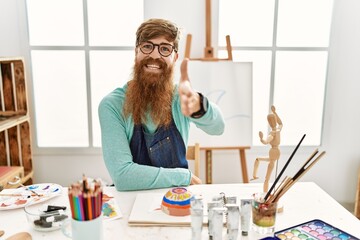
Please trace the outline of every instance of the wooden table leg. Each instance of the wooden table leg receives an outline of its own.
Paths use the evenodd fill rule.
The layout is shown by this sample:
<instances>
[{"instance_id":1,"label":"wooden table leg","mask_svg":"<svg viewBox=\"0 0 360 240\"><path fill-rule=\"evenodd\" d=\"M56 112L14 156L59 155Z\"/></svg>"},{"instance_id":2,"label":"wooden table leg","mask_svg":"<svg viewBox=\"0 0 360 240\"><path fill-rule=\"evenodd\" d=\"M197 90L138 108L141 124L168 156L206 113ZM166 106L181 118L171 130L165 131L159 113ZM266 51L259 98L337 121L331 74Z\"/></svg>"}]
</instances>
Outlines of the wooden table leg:
<instances>
[{"instance_id":1,"label":"wooden table leg","mask_svg":"<svg viewBox=\"0 0 360 240\"><path fill-rule=\"evenodd\" d=\"M212 182L212 150L206 150L206 182L207 184L211 184Z\"/></svg>"},{"instance_id":2,"label":"wooden table leg","mask_svg":"<svg viewBox=\"0 0 360 240\"><path fill-rule=\"evenodd\" d=\"M249 183L248 173L247 170L247 166L245 153L245 149L241 149L239 150L240 154L240 161L242 173L243 179L243 183Z\"/></svg>"}]
</instances>

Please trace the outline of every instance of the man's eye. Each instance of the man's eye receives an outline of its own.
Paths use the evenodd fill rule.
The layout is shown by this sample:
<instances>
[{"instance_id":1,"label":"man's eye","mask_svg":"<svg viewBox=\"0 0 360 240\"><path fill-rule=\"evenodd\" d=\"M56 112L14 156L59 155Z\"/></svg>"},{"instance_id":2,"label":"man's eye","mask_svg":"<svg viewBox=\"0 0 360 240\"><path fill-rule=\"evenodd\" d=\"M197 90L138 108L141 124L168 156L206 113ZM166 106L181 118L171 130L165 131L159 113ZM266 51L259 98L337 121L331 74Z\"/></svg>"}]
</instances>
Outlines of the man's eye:
<instances>
[{"instance_id":1,"label":"man's eye","mask_svg":"<svg viewBox=\"0 0 360 240\"><path fill-rule=\"evenodd\" d=\"M142 45L142 48L145 50L152 50L153 48L154 47L150 44L146 44Z\"/></svg>"},{"instance_id":2,"label":"man's eye","mask_svg":"<svg viewBox=\"0 0 360 240\"><path fill-rule=\"evenodd\" d=\"M163 53L167 53L171 52L171 48L167 46L161 46L161 50Z\"/></svg>"}]
</instances>

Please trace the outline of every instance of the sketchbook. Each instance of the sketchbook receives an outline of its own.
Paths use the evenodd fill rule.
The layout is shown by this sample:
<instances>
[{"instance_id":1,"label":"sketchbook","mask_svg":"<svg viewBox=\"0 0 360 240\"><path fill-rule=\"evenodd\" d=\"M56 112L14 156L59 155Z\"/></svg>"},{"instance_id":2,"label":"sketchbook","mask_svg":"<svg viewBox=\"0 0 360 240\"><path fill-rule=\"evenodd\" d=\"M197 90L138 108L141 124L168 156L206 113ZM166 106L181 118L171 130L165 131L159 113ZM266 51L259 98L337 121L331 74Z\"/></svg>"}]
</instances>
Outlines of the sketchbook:
<instances>
[{"instance_id":1,"label":"sketchbook","mask_svg":"<svg viewBox=\"0 0 360 240\"><path fill-rule=\"evenodd\" d=\"M136 198L131 212L129 217L128 224L131 226L182 226L191 226L191 216L172 216L168 215L161 210L161 204L164 194L160 193L139 193ZM207 217L205 214L207 211L204 206L204 224L207 224Z\"/></svg>"}]
</instances>

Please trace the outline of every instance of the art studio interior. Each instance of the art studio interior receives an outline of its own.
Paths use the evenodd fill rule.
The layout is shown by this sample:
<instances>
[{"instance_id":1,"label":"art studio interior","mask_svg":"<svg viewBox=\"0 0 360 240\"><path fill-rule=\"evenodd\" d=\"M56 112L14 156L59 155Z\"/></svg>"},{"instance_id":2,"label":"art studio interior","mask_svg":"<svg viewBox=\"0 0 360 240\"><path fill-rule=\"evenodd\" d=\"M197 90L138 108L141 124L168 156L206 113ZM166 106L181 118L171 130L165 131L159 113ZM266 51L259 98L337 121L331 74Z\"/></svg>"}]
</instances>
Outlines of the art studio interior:
<instances>
[{"instance_id":1,"label":"art studio interior","mask_svg":"<svg viewBox=\"0 0 360 240\"><path fill-rule=\"evenodd\" d=\"M360 2L352 0L133 0L0 0L0 239L7 239L153 239L198 239L296 239L281 237L291 230L304 229L312 224L329 227L351 239L360 239L360 111L357 105L360 101ZM276 220L261 221L260 231L254 217L264 218L255 211L256 193L262 194L260 205L275 203ZM49 226L45 216L33 216L31 212L35 206L38 215L39 205L56 208L44 211L56 211L56 218ZM219 196L225 210L211 209L211 203ZM245 206L249 202L252 217L247 225ZM307 232L300 232L314 239L323 239ZM81 233L79 222L88 224ZM85 202L78 208L74 199ZM218 213L220 223L216 224Z\"/></svg>"}]
</instances>

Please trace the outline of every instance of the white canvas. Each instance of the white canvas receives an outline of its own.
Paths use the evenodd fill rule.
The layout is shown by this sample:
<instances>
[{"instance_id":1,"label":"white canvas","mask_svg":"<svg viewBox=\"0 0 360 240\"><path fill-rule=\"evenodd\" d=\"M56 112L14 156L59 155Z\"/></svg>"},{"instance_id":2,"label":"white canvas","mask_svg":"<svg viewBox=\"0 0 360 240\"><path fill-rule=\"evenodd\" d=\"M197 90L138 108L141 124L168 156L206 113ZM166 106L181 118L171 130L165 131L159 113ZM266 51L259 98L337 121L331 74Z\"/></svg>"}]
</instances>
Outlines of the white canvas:
<instances>
[{"instance_id":1,"label":"white canvas","mask_svg":"<svg viewBox=\"0 0 360 240\"><path fill-rule=\"evenodd\" d=\"M220 136L210 136L197 128L193 123L191 126L189 141L189 145L197 142L204 146L238 146L251 145L252 141L252 63L248 62L242 62L220 61L216 62L190 61L188 68L190 82L195 89L207 96L209 100L217 104L220 108L223 114L225 121L225 132Z\"/></svg>"}]
</instances>

